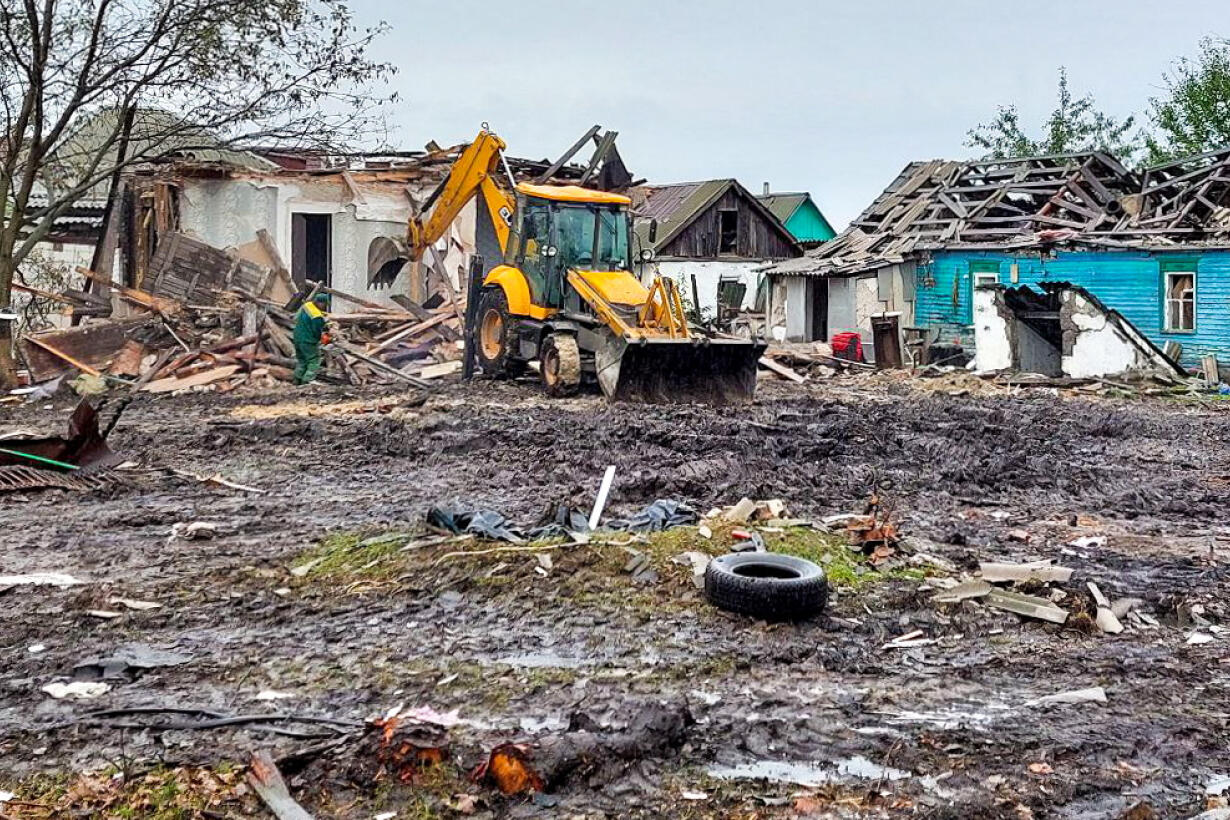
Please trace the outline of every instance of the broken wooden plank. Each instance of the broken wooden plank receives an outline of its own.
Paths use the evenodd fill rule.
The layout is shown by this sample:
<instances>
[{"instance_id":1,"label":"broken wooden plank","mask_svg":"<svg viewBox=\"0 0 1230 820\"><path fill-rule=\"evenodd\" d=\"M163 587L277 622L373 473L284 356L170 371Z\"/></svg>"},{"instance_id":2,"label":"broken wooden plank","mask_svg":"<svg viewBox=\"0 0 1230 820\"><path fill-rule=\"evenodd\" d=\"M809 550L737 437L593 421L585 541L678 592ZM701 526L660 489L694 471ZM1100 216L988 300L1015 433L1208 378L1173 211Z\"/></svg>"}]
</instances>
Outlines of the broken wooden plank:
<instances>
[{"instance_id":1,"label":"broken wooden plank","mask_svg":"<svg viewBox=\"0 0 1230 820\"><path fill-rule=\"evenodd\" d=\"M986 605L1015 613L1024 617L1034 618L1060 624L1065 623L1069 616L1068 612L1046 599L999 589L994 589L983 598Z\"/></svg>"},{"instance_id":2,"label":"broken wooden plank","mask_svg":"<svg viewBox=\"0 0 1230 820\"><path fill-rule=\"evenodd\" d=\"M806 378L787 366L780 364L772 359L762 355L758 361L759 365L784 378L796 383L802 383L806 381Z\"/></svg>"},{"instance_id":3,"label":"broken wooden plank","mask_svg":"<svg viewBox=\"0 0 1230 820\"><path fill-rule=\"evenodd\" d=\"M416 377L404 373L396 368L366 354L337 339L328 347L334 350L339 351L366 364L375 369L403 380L420 387L428 387L428 383Z\"/></svg>"},{"instance_id":4,"label":"broken wooden plank","mask_svg":"<svg viewBox=\"0 0 1230 820\"><path fill-rule=\"evenodd\" d=\"M290 794L287 786L272 757L269 752L261 750L253 755L247 780L273 814L280 820L314 820L313 816L306 811Z\"/></svg>"},{"instance_id":5,"label":"broken wooden plank","mask_svg":"<svg viewBox=\"0 0 1230 820\"><path fill-rule=\"evenodd\" d=\"M101 371L59 350L45 341L41 340L35 336L24 336L23 340L39 348L64 361L74 367L88 374L99 377L103 375Z\"/></svg>"},{"instance_id":6,"label":"broken wooden plank","mask_svg":"<svg viewBox=\"0 0 1230 820\"><path fill-rule=\"evenodd\" d=\"M377 353L407 338L413 338L453 318L450 314L440 314L422 322L401 329L369 350L370 353Z\"/></svg>"},{"instance_id":7,"label":"broken wooden plank","mask_svg":"<svg viewBox=\"0 0 1230 820\"><path fill-rule=\"evenodd\" d=\"M109 371L112 375L136 378L140 375L140 365L146 353L145 347L141 342L134 340L128 340L110 364Z\"/></svg>"},{"instance_id":8,"label":"broken wooden plank","mask_svg":"<svg viewBox=\"0 0 1230 820\"><path fill-rule=\"evenodd\" d=\"M431 364L424 367L417 373L417 377L425 380L429 380L452 374L459 373L462 368L462 362L458 360L444 362Z\"/></svg>"},{"instance_id":9,"label":"broken wooden plank","mask_svg":"<svg viewBox=\"0 0 1230 820\"><path fill-rule=\"evenodd\" d=\"M183 309L183 304L176 300L155 295L146 291L125 286L119 283L113 282L108 279L105 284L119 293L124 300L158 313L169 315L176 314ZM88 279L95 281L102 281L102 276L86 268L78 266L76 271Z\"/></svg>"},{"instance_id":10,"label":"broken wooden plank","mask_svg":"<svg viewBox=\"0 0 1230 820\"><path fill-rule=\"evenodd\" d=\"M170 377L151 381L142 389L146 392L157 393L171 392L177 390L204 385L230 377L240 370L240 365L225 365L182 377Z\"/></svg>"},{"instance_id":11,"label":"broken wooden plank","mask_svg":"<svg viewBox=\"0 0 1230 820\"><path fill-rule=\"evenodd\" d=\"M1202 357L1201 362L1202 374L1204 379L1207 383L1215 385L1220 382L1218 361L1216 355L1209 354Z\"/></svg>"},{"instance_id":12,"label":"broken wooden plank","mask_svg":"<svg viewBox=\"0 0 1230 820\"><path fill-rule=\"evenodd\" d=\"M1033 581L1064 583L1071 579L1074 569L1058 566L1047 560L1018 564L990 562L980 562L980 573L983 580L994 583Z\"/></svg>"}]
</instances>

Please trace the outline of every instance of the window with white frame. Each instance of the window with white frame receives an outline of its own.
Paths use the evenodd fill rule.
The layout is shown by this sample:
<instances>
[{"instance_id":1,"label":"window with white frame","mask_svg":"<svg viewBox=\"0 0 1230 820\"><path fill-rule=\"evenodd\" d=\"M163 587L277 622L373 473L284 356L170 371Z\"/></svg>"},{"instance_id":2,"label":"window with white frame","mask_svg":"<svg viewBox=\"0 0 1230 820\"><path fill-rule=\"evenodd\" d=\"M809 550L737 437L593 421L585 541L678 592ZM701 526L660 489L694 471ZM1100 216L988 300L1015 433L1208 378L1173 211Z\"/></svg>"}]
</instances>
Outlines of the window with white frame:
<instances>
[{"instance_id":1,"label":"window with white frame","mask_svg":"<svg viewBox=\"0 0 1230 820\"><path fill-rule=\"evenodd\" d=\"M975 272L973 275L975 288L988 285L998 284L998 273L986 272Z\"/></svg>"},{"instance_id":2,"label":"window with white frame","mask_svg":"<svg viewBox=\"0 0 1230 820\"><path fill-rule=\"evenodd\" d=\"M1165 332L1195 332L1196 275L1194 270L1167 270L1164 275L1165 317Z\"/></svg>"}]
</instances>

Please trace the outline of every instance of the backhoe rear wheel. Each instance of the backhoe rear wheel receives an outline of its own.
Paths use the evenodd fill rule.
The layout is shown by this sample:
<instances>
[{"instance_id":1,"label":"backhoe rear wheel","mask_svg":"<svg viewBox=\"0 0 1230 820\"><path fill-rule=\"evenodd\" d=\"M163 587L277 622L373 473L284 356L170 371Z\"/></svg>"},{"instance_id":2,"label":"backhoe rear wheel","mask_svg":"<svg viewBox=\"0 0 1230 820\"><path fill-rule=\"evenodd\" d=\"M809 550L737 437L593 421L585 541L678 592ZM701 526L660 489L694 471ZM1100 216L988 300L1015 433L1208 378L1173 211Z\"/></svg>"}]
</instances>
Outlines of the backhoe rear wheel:
<instances>
[{"instance_id":1,"label":"backhoe rear wheel","mask_svg":"<svg viewBox=\"0 0 1230 820\"><path fill-rule=\"evenodd\" d=\"M497 287L482 292L479 302L477 335L476 344L478 360L485 374L498 378L516 376L521 363L511 358L516 336L515 322L510 315L506 296L502 288Z\"/></svg>"},{"instance_id":2,"label":"backhoe rear wheel","mask_svg":"<svg viewBox=\"0 0 1230 820\"><path fill-rule=\"evenodd\" d=\"M581 366L579 349L575 335L563 333L552 333L546 337L540 347L540 371L546 391L551 397L563 397L575 394L579 387L581 379Z\"/></svg>"}]
</instances>

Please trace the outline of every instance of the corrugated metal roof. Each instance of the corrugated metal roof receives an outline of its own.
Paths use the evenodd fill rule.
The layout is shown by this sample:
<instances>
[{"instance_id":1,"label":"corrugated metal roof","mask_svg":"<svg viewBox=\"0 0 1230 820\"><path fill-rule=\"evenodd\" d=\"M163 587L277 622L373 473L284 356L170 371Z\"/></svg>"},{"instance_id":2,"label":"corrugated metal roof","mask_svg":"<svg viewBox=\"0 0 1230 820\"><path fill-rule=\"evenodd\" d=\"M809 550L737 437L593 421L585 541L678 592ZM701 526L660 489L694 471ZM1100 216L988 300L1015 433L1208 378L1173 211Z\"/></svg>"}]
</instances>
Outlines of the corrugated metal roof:
<instances>
[{"instance_id":1,"label":"corrugated metal roof","mask_svg":"<svg viewBox=\"0 0 1230 820\"><path fill-rule=\"evenodd\" d=\"M756 197L758 200L784 224L788 222L790 218L795 212L810 196L806 193L783 192L781 193L775 192Z\"/></svg>"},{"instance_id":2,"label":"corrugated metal roof","mask_svg":"<svg viewBox=\"0 0 1230 820\"><path fill-rule=\"evenodd\" d=\"M709 205L736 182L732 179L716 179L705 181L659 185L646 185L633 188L629 192L637 219L636 230L644 247L656 249L666 244ZM650 220L657 220L658 225L656 242L650 243L648 237Z\"/></svg>"}]
</instances>

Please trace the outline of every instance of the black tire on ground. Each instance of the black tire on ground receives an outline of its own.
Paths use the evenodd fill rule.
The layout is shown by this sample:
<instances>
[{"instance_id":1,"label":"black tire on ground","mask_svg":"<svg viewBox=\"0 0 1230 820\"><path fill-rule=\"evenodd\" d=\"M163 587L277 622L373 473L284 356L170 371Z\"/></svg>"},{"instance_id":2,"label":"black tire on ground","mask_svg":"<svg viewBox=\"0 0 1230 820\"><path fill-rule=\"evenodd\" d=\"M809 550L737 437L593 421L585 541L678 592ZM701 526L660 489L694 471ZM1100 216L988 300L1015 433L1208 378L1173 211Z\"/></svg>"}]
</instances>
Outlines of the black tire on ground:
<instances>
[{"instance_id":1,"label":"black tire on ground","mask_svg":"<svg viewBox=\"0 0 1230 820\"><path fill-rule=\"evenodd\" d=\"M520 362L511 357L516 339L515 320L510 316L507 299L502 288L497 287L483 290L479 302L475 343L478 361L484 374L498 379L518 375Z\"/></svg>"},{"instance_id":2,"label":"black tire on ground","mask_svg":"<svg viewBox=\"0 0 1230 820\"><path fill-rule=\"evenodd\" d=\"M576 337L570 334L557 332L548 335L543 341L539 351L540 371L546 392L553 397L563 397L573 395L577 392L581 379L581 366L579 348Z\"/></svg>"},{"instance_id":3,"label":"black tire on ground","mask_svg":"<svg viewBox=\"0 0 1230 820\"><path fill-rule=\"evenodd\" d=\"M769 553L735 553L721 556L710 561L705 576L705 594L710 603L722 609L771 621L799 620L821 613L827 604L828 591L826 579L822 569L815 563L792 556Z\"/></svg>"}]
</instances>

